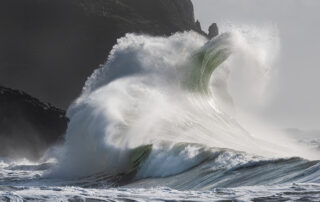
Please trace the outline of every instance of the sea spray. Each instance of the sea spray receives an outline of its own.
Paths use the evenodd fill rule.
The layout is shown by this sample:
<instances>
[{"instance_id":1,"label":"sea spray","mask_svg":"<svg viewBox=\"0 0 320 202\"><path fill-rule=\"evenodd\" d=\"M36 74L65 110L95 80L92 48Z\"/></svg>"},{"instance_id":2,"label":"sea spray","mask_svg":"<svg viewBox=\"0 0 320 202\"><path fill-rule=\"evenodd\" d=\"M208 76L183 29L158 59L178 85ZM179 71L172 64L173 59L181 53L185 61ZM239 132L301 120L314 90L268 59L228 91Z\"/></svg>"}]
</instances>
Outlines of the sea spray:
<instances>
[{"instance_id":1,"label":"sea spray","mask_svg":"<svg viewBox=\"0 0 320 202\"><path fill-rule=\"evenodd\" d=\"M220 106L217 97L223 102L223 96L219 98L219 93L215 94L219 86L208 86L210 78L215 78L214 71L227 65L244 65L239 62L235 63L226 59L237 51L249 51L254 58L254 50L250 49L250 45L244 43L247 48L239 49L239 36L231 32L215 38L211 41L200 35L193 32L176 33L169 37L154 37L142 35L128 34L119 40L112 50L107 62L103 67L96 70L87 81L81 95L69 108L67 114L70 120L66 136L66 142L62 153L58 160L58 165L53 174L60 177L85 176L100 172L112 175L131 172L132 168L132 151L144 145L152 145L152 151L148 153L148 157L143 159L143 165L134 166L142 169L138 171L138 176L143 177L172 175L191 168L208 158L206 151L210 148L227 148L267 157L276 157L297 155L295 145L284 145L271 139L261 138L258 133L253 136L244 129L231 114ZM174 166L164 167L164 171L153 171L162 162L166 162ZM202 151L207 155L194 154L195 148L189 144L203 145L196 151ZM174 148L181 143L187 145L179 153L173 152ZM172 163L172 159L178 159L179 164ZM227 98L232 100L232 96L225 92ZM228 90L225 85L219 92ZM142 168L149 170L144 173Z\"/></svg>"}]
</instances>

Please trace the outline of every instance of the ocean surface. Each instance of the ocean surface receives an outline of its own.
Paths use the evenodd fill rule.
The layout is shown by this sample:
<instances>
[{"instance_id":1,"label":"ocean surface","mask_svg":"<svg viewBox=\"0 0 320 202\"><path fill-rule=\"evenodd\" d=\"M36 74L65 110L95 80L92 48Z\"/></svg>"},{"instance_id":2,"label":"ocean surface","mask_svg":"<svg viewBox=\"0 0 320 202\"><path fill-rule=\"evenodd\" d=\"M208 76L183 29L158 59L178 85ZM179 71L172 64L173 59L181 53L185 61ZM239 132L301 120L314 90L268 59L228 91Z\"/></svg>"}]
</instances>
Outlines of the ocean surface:
<instances>
[{"instance_id":1,"label":"ocean surface","mask_svg":"<svg viewBox=\"0 0 320 202\"><path fill-rule=\"evenodd\" d=\"M257 124L239 119L239 113L243 113L239 100L254 103L261 98L268 81L267 76L277 51L278 39L265 30L246 31L234 29L210 40L193 32L178 33L168 37L154 37L142 35L128 34L119 40L111 52L105 65L95 70L85 83L82 93L68 109L67 114L70 120L65 137L65 143L52 148L37 163L22 159L0 159L0 201L256 201L320 201L320 141L316 138L308 140L304 137L291 137L281 132L275 133L266 129L257 130ZM237 80L237 75L241 75L242 79Z\"/></svg>"}]
</instances>

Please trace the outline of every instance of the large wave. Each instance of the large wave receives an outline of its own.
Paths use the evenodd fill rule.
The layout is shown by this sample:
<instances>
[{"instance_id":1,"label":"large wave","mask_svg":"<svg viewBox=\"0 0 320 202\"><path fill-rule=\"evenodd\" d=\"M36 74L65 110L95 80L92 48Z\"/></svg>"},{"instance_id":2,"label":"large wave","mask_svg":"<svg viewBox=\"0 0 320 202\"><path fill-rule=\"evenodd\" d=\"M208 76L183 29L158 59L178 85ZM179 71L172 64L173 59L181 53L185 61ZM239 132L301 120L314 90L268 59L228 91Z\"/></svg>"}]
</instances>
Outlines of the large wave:
<instances>
[{"instance_id":1,"label":"large wave","mask_svg":"<svg viewBox=\"0 0 320 202\"><path fill-rule=\"evenodd\" d=\"M234 32L225 33L211 40L191 31L175 34L169 37L155 37L144 35L128 34L124 37L119 39L110 54L107 63L97 70L88 78L81 95L68 109L67 115L70 119L66 135L66 141L61 154L58 158L58 166L53 173L60 176L85 176L102 172L108 175L130 174L137 178L160 177L174 175L216 158L226 158L224 165L239 163L239 154L245 152L249 155L244 161L248 162L256 158L280 158L286 156L297 156L308 157L305 153L297 154L302 150L288 140L285 145L274 139L257 134L252 135L240 125L230 111L234 107L232 97L228 91L225 79L227 66L239 66L243 65L234 55L238 53L249 55L255 62L261 59L261 54L253 54L257 50L247 42L241 34ZM229 148L227 153L224 148Z\"/></svg>"}]
</instances>

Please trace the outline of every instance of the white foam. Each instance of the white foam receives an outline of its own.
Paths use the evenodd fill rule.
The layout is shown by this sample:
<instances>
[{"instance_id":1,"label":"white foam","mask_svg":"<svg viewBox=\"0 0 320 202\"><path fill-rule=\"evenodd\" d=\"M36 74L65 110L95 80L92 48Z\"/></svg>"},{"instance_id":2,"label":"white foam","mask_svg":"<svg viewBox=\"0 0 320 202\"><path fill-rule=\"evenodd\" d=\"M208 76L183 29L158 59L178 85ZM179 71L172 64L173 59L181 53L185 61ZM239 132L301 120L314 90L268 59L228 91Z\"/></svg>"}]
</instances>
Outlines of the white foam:
<instances>
[{"instance_id":1,"label":"white foam","mask_svg":"<svg viewBox=\"0 0 320 202\"><path fill-rule=\"evenodd\" d=\"M207 42L205 38L193 32L177 33L169 37L154 37L141 35L129 34L119 40L117 45L113 49L107 63L101 68L96 70L87 81L81 96L76 100L68 110L67 114L70 119L67 131L66 142L61 154L58 158L59 166L53 173L63 177L79 175L87 175L102 171L106 173L113 174L126 171L129 166L129 151L133 148L147 144L160 145L163 141L175 143L182 142L197 143L212 147L230 148L236 150L266 156L272 156L297 155L296 150L282 145L272 140L267 141L252 136L237 123L227 112L229 110L220 110L220 105L216 101L217 93L212 97L206 97L186 91L186 89L181 87L181 79L191 62L191 56ZM151 176L150 172L156 172L153 167L159 166L164 158L168 166L163 167L168 171L156 174L162 176L171 175L195 164L197 160L190 156L182 154L177 157L172 157L161 158L166 153L153 151L151 155L155 160L149 166L149 171L140 176ZM250 46L241 33L236 33L233 38L234 44L233 51L244 52L249 52L250 57L254 57L255 46ZM262 53L249 61L266 61L267 54ZM235 64L233 61L227 64ZM190 159L185 161L185 157Z\"/></svg>"}]
</instances>

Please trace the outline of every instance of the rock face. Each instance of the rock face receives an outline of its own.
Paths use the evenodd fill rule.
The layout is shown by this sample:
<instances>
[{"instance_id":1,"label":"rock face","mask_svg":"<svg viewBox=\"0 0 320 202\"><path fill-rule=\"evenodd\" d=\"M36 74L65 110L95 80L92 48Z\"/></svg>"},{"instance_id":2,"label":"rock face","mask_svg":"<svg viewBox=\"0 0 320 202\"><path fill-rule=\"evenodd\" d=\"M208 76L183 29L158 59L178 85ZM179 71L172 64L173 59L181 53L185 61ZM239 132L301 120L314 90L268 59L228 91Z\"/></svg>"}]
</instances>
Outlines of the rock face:
<instances>
[{"instance_id":1,"label":"rock face","mask_svg":"<svg viewBox=\"0 0 320 202\"><path fill-rule=\"evenodd\" d=\"M219 34L218 27L216 23L213 23L208 29L208 36L210 39L218 35Z\"/></svg>"},{"instance_id":2,"label":"rock face","mask_svg":"<svg viewBox=\"0 0 320 202\"><path fill-rule=\"evenodd\" d=\"M191 0L2 0L0 6L0 84L23 90L47 102L51 102L57 106L65 108L78 96L86 79L98 65L104 63L109 52L118 38L123 36L128 32L144 33L154 35L169 35L178 31L193 30L207 36L201 29L200 23L195 21ZM0 156L25 157L32 159L38 159L47 148L63 139L63 135L67 127L68 120L65 116L65 112L49 104L45 104L25 93L0 86Z\"/></svg>"},{"instance_id":3,"label":"rock face","mask_svg":"<svg viewBox=\"0 0 320 202\"><path fill-rule=\"evenodd\" d=\"M23 90L45 101L60 107L65 108L78 96L86 79L98 65L104 63L110 50L118 38L128 32L145 33L155 35L169 35L177 31L194 30L205 35L201 30L200 23L195 23L192 0L3 0L0 4L0 84Z\"/></svg>"},{"instance_id":4,"label":"rock face","mask_svg":"<svg viewBox=\"0 0 320 202\"><path fill-rule=\"evenodd\" d=\"M67 127L68 120L65 116L65 111L56 108L49 104L45 104L25 93L21 91L11 89L0 86L0 156L19 157L25 157L34 160L39 158L46 150L50 146L63 140L63 135Z\"/></svg>"}]
</instances>

